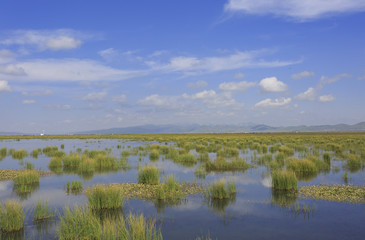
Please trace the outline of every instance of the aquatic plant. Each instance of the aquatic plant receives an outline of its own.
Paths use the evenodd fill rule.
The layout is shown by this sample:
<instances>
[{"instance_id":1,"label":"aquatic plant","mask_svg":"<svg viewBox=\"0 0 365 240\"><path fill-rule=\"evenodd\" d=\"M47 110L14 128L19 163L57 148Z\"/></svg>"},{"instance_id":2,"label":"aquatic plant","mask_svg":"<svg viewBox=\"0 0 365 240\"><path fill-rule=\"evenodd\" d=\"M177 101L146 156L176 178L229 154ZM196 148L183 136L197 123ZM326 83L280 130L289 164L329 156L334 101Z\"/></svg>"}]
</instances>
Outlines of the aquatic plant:
<instances>
[{"instance_id":1,"label":"aquatic plant","mask_svg":"<svg viewBox=\"0 0 365 240\"><path fill-rule=\"evenodd\" d=\"M317 172L318 170L317 166L311 161L307 159L302 159L304 160L294 158L287 161L287 168L290 170L297 172Z\"/></svg>"},{"instance_id":2,"label":"aquatic plant","mask_svg":"<svg viewBox=\"0 0 365 240\"><path fill-rule=\"evenodd\" d=\"M145 165L139 170L138 175L138 183L147 184L159 184L159 171L155 166L151 165Z\"/></svg>"},{"instance_id":3,"label":"aquatic plant","mask_svg":"<svg viewBox=\"0 0 365 240\"><path fill-rule=\"evenodd\" d=\"M217 160L213 161L209 161L205 163L206 170L209 171L213 171L217 170L219 171L232 170L245 169L249 168L250 165L246 163L246 162L243 158L239 158L228 161L224 158L218 158Z\"/></svg>"},{"instance_id":4,"label":"aquatic plant","mask_svg":"<svg viewBox=\"0 0 365 240\"><path fill-rule=\"evenodd\" d=\"M105 185L101 185L97 184L99 185L95 185L90 188L86 189L85 192L88 198L90 207L92 209L100 210L101 209L116 209L122 207L124 202L125 198L122 194L119 188L112 185L109 186Z\"/></svg>"},{"instance_id":5,"label":"aquatic plant","mask_svg":"<svg viewBox=\"0 0 365 240\"><path fill-rule=\"evenodd\" d=\"M100 239L102 232L102 226L97 217L86 207L81 207L75 206L71 211L69 207L64 207L64 215L59 217L60 221L59 227L57 231L57 235L60 240L87 239Z\"/></svg>"},{"instance_id":6,"label":"aquatic plant","mask_svg":"<svg viewBox=\"0 0 365 240\"><path fill-rule=\"evenodd\" d=\"M236 186L234 182L230 181L226 183L227 182L223 179L221 179L213 182L208 188L206 194L208 198L215 199L227 199L231 197L232 195L236 193Z\"/></svg>"},{"instance_id":7,"label":"aquatic plant","mask_svg":"<svg viewBox=\"0 0 365 240\"><path fill-rule=\"evenodd\" d=\"M82 181L71 181L71 183L69 182L67 182L66 187L66 192L69 193L78 193L82 192L83 186L83 185Z\"/></svg>"},{"instance_id":8,"label":"aquatic plant","mask_svg":"<svg viewBox=\"0 0 365 240\"><path fill-rule=\"evenodd\" d=\"M298 188L297 179L295 173L291 171L285 170L281 170L277 171L273 171L272 174L272 188L276 190L283 190L296 191Z\"/></svg>"},{"instance_id":9,"label":"aquatic plant","mask_svg":"<svg viewBox=\"0 0 365 240\"><path fill-rule=\"evenodd\" d=\"M157 149L152 149L149 156L151 160L158 160L159 158L159 150Z\"/></svg>"},{"instance_id":10,"label":"aquatic plant","mask_svg":"<svg viewBox=\"0 0 365 240\"><path fill-rule=\"evenodd\" d=\"M15 150L11 151L11 155L13 159L21 160L25 158L28 154L26 150L22 149L18 150Z\"/></svg>"},{"instance_id":11,"label":"aquatic plant","mask_svg":"<svg viewBox=\"0 0 365 240\"><path fill-rule=\"evenodd\" d=\"M35 221L42 220L49 218L51 218L55 216L55 212L48 206L48 201L42 201L38 200L35 207L33 207L33 211L34 219Z\"/></svg>"},{"instance_id":12,"label":"aquatic plant","mask_svg":"<svg viewBox=\"0 0 365 240\"><path fill-rule=\"evenodd\" d=\"M33 170L26 170L24 171L19 173L14 179L14 185L27 185L37 183L39 183L40 176L38 172Z\"/></svg>"},{"instance_id":13,"label":"aquatic plant","mask_svg":"<svg viewBox=\"0 0 365 240\"><path fill-rule=\"evenodd\" d=\"M12 232L21 230L23 228L25 216L24 210L22 206L18 201L14 200L7 200L3 206L0 202L0 225L1 231L6 232Z\"/></svg>"}]
</instances>

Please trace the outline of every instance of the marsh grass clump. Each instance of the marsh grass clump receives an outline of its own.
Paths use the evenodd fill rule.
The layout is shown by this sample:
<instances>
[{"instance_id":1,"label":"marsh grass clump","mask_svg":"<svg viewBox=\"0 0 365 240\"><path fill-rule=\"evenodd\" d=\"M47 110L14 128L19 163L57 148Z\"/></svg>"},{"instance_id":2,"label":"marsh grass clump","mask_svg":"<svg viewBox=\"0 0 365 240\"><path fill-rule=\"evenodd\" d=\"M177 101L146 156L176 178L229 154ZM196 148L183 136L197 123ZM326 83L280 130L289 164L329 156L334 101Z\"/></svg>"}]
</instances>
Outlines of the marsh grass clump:
<instances>
[{"instance_id":1,"label":"marsh grass clump","mask_svg":"<svg viewBox=\"0 0 365 240\"><path fill-rule=\"evenodd\" d=\"M104 185L96 185L92 187L85 190L87 196L89 201L90 208L93 209L97 210L106 209L116 209L122 207L125 199L122 193L118 187L111 185L110 186Z\"/></svg>"},{"instance_id":2,"label":"marsh grass clump","mask_svg":"<svg viewBox=\"0 0 365 240\"><path fill-rule=\"evenodd\" d=\"M33 209L34 220L37 221L46 219L51 218L55 216L55 212L48 206L48 201L37 201L36 205Z\"/></svg>"},{"instance_id":3,"label":"marsh grass clump","mask_svg":"<svg viewBox=\"0 0 365 240\"><path fill-rule=\"evenodd\" d=\"M217 160L213 161L209 161L205 163L206 170L209 171L222 171L237 170L241 169L242 170L246 169L250 167L250 165L246 163L246 162L243 158L239 158L228 161L224 158L218 158Z\"/></svg>"},{"instance_id":4,"label":"marsh grass clump","mask_svg":"<svg viewBox=\"0 0 365 240\"><path fill-rule=\"evenodd\" d=\"M29 162L25 162L24 169L29 170L34 170L34 164L33 164Z\"/></svg>"},{"instance_id":5,"label":"marsh grass clump","mask_svg":"<svg viewBox=\"0 0 365 240\"><path fill-rule=\"evenodd\" d=\"M238 157L239 155L239 150L236 148L224 148L224 149L217 151L217 156L220 157L225 157L229 158Z\"/></svg>"},{"instance_id":6,"label":"marsh grass clump","mask_svg":"<svg viewBox=\"0 0 365 240\"><path fill-rule=\"evenodd\" d=\"M83 184L82 181L71 181L71 183L69 182L67 182L66 187L66 192L69 193L78 193L82 192L83 188Z\"/></svg>"},{"instance_id":7,"label":"marsh grass clump","mask_svg":"<svg viewBox=\"0 0 365 240\"><path fill-rule=\"evenodd\" d=\"M159 150L157 149L152 149L149 155L150 159L150 160L155 161L153 160L158 160L159 158Z\"/></svg>"},{"instance_id":8,"label":"marsh grass clump","mask_svg":"<svg viewBox=\"0 0 365 240\"><path fill-rule=\"evenodd\" d=\"M289 159L287 163L287 168L295 172L305 172L303 173L317 172L318 170L316 164L311 161L307 159L302 159L304 160L298 159Z\"/></svg>"},{"instance_id":9,"label":"marsh grass clump","mask_svg":"<svg viewBox=\"0 0 365 240\"><path fill-rule=\"evenodd\" d=\"M60 240L85 239L100 239L102 232L102 226L98 218L86 207L81 207L75 206L71 211L69 207L64 208L64 215L60 217L60 222L58 230L57 235Z\"/></svg>"},{"instance_id":10,"label":"marsh grass clump","mask_svg":"<svg viewBox=\"0 0 365 240\"><path fill-rule=\"evenodd\" d=\"M154 185L159 184L159 171L155 166L151 165L145 165L139 170L138 175L138 183L145 184L150 184Z\"/></svg>"},{"instance_id":11,"label":"marsh grass clump","mask_svg":"<svg viewBox=\"0 0 365 240\"><path fill-rule=\"evenodd\" d=\"M11 155L13 159L21 160L25 158L28 154L26 150L22 149L18 150L15 150L11 151Z\"/></svg>"},{"instance_id":12,"label":"marsh grass clump","mask_svg":"<svg viewBox=\"0 0 365 240\"><path fill-rule=\"evenodd\" d=\"M189 166L193 165L197 163L197 159L193 154L189 153L182 153L184 154L179 154L177 157L174 161L175 162L185 165Z\"/></svg>"},{"instance_id":13,"label":"marsh grass clump","mask_svg":"<svg viewBox=\"0 0 365 240\"><path fill-rule=\"evenodd\" d=\"M79 154L75 153L70 153L70 154L65 156L62 158L63 166L64 168L69 169L77 169L79 166L81 162L81 158Z\"/></svg>"},{"instance_id":14,"label":"marsh grass clump","mask_svg":"<svg viewBox=\"0 0 365 240\"><path fill-rule=\"evenodd\" d=\"M297 180L295 173L291 171L283 170L278 170L280 171L276 171L272 172L272 188L276 190L296 191L297 191L298 187Z\"/></svg>"},{"instance_id":15,"label":"marsh grass clump","mask_svg":"<svg viewBox=\"0 0 365 240\"><path fill-rule=\"evenodd\" d=\"M222 180L217 180L215 181L208 187L207 192L206 194L208 198L213 199L228 199L232 197L236 192L236 186L234 182L230 181L226 183L224 179L220 179Z\"/></svg>"},{"instance_id":16,"label":"marsh grass clump","mask_svg":"<svg viewBox=\"0 0 365 240\"><path fill-rule=\"evenodd\" d=\"M4 147L0 149L0 159L5 158L7 154L7 149L8 148Z\"/></svg>"},{"instance_id":17,"label":"marsh grass clump","mask_svg":"<svg viewBox=\"0 0 365 240\"><path fill-rule=\"evenodd\" d=\"M40 149L35 149L31 151L30 155L35 159L37 159L39 154L43 151Z\"/></svg>"},{"instance_id":18,"label":"marsh grass clump","mask_svg":"<svg viewBox=\"0 0 365 240\"><path fill-rule=\"evenodd\" d=\"M31 170L26 170L24 171L19 173L17 177L14 178L14 185L30 185L35 183L39 183L40 179L40 175L37 171Z\"/></svg>"},{"instance_id":19,"label":"marsh grass clump","mask_svg":"<svg viewBox=\"0 0 365 240\"><path fill-rule=\"evenodd\" d=\"M362 165L362 163L360 155L352 154L348 154L347 159L345 164L345 168L352 172L356 172L361 169Z\"/></svg>"},{"instance_id":20,"label":"marsh grass clump","mask_svg":"<svg viewBox=\"0 0 365 240\"><path fill-rule=\"evenodd\" d=\"M24 210L22 206L18 201L12 200L8 200L3 206L0 202L0 227L2 232L12 232L21 230L23 228L25 216Z\"/></svg>"},{"instance_id":21,"label":"marsh grass clump","mask_svg":"<svg viewBox=\"0 0 365 240\"><path fill-rule=\"evenodd\" d=\"M58 173L62 172L63 163L62 158L58 157L52 157L48 165L48 168L53 172Z\"/></svg>"},{"instance_id":22,"label":"marsh grass clump","mask_svg":"<svg viewBox=\"0 0 365 240\"><path fill-rule=\"evenodd\" d=\"M206 169L204 165L202 165L198 167L194 170L194 174L197 178L201 179L205 179L206 175L207 174Z\"/></svg>"}]
</instances>

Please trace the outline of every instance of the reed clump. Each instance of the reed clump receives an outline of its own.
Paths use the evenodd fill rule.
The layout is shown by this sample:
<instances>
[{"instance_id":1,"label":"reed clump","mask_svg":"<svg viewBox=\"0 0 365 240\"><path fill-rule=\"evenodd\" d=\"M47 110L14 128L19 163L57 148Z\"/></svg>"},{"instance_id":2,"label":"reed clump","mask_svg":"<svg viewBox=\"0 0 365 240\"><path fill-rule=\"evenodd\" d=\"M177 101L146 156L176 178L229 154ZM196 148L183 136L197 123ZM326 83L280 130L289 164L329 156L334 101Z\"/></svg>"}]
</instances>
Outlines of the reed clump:
<instances>
[{"instance_id":1,"label":"reed clump","mask_svg":"<svg viewBox=\"0 0 365 240\"><path fill-rule=\"evenodd\" d=\"M27 170L20 172L14 179L14 185L30 185L35 183L39 183L40 179L40 175L37 171L31 170Z\"/></svg>"},{"instance_id":2,"label":"reed clump","mask_svg":"<svg viewBox=\"0 0 365 240\"><path fill-rule=\"evenodd\" d=\"M139 170L138 175L138 183L145 184L149 184L154 185L159 184L160 180L159 179L159 171L155 166L151 165L145 165Z\"/></svg>"},{"instance_id":3,"label":"reed clump","mask_svg":"<svg viewBox=\"0 0 365 240\"><path fill-rule=\"evenodd\" d=\"M218 158L217 160L213 161L209 161L205 163L206 170L209 171L223 171L245 169L249 168L250 166L243 158L239 158L228 161L224 158Z\"/></svg>"},{"instance_id":4,"label":"reed clump","mask_svg":"<svg viewBox=\"0 0 365 240\"><path fill-rule=\"evenodd\" d=\"M213 182L208 188L206 194L208 198L213 199L228 199L232 197L236 192L236 186L234 182L230 181L226 182L224 179L220 179Z\"/></svg>"},{"instance_id":5,"label":"reed clump","mask_svg":"<svg viewBox=\"0 0 365 240\"><path fill-rule=\"evenodd\" d=\"M81 207L75 206L71 211L69 207L64 208L64 215L60 217L60 222L58 230L57 235L60 240L86 239L100 239L102 232L102 226L98 218L86 207Z\"/></svg>"},{"instance_id":6,"label":"reed clump","mask_svg":"<svg viewBox=\"0 0 365 240\"><path fill-rule=\"evenodd\" d=\"M18 150L15 150L11 149L10 153L13 159L21 160L25 158L28 154L26 150L22 149Z\"/></svg>"},{"instance_id":7,"label":"reed clump","mask_svg":"<svg viewBox=\"0 0 365 240\"><path fill-rule=\"evenodd\" d=\"M151 160L158 160L159 158L159 150L157 149L152 149L149 156Z\"/></svg>"},{"instance_id":8,"label":"reed clump","mask_svg":"<svg viewBox=\"0 0 365 240\"><path fill-rule=\"evenodd\" d=\"M295 173L291 171L285 170L281 170L277 171L273 171L272 174L272 188L276 190L296 191L297 191L298 187L297 180Z\"/></svg>"},{"instance_id":9,"label":"reed clump","mask_svg":"<svg viewBox=\"0 0 365 240\"><path fill-rule=\"evenodd\" d=\"M85 190L85 192L88 198L90 207L92 209L98 210L105 209L116 209L122 207L124 202L125 198L119 188L112 185L94 185L94 186Z\"/></svg>"},{"instance_id":10,"label":"reed clump","mask_svg":"<svg viewBox=\"0 0 365 240\"><path fill-rule=\"evenodd\" d=\"M287 164L287 168L295 172L313 173L318 171L316 164L311 161L307 159L302 159L304 160L298 159L290 159Z\"/></svg>"},{"instance_id":11,"label":"reed clump","mask_svg":"<svg viewBox=\"0 0 365 240\"><path fill-rule=\"evenodd\" d=\"M0 202L0 225L1 231L6 232L12 232L21 230L23 228L25 216L24 210L22 206L18 201L12 200L7 200L3 206Z\"/></svg>"},{"instance_id":12,"label":"reed clump","mask_svg":"<svg viewBox=\"0 0 365 240\"><path fill-rule=\"evenodd\" d=\"M83 184L82 181L71 181L71 183L69 182L67 182L66 187L66 192L69 193L78 193L82 192L83 188Z\"/></svg>"},{"instance_id":13,"label":"reed clump","mask_svg":"<svg viewBox=\"0 0 365 240\"><path fill-rule=\"evenodd\" d=\"M53 209L48 206L48 201L37 201L36 205L37 206L33 207L33 211L34 219L35 221L42 220L54 217L55 215L55 211L51 210Z\"/></svg>"}]
</instances>

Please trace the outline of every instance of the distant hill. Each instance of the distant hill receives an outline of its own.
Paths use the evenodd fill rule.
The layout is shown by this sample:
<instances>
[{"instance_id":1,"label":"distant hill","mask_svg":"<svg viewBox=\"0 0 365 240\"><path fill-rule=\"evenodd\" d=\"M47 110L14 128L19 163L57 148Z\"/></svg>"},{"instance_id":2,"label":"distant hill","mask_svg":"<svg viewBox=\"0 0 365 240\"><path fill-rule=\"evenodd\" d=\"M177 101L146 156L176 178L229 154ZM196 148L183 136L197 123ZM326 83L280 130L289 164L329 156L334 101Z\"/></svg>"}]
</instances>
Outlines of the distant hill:
<instances>
[{"instance_id":1,"label":"distant hill","mask_svg":"<svg viewBox=\"0 0 365 240\"><path fill-rule=\"evenodd\" d=\"M236 125L196 125L198 124L184 126L180 125L145 125L129 127L105 129L88 131L78 132L72 134L153 134L176 133L219 133L262 132L365 132L365 121L357 124L351 125L344 124L330 125L306 126L305 125L299 126L277 127L273 127L266 125L261 124L255 125L256 124Z\"/></svg>"}]
</instances>

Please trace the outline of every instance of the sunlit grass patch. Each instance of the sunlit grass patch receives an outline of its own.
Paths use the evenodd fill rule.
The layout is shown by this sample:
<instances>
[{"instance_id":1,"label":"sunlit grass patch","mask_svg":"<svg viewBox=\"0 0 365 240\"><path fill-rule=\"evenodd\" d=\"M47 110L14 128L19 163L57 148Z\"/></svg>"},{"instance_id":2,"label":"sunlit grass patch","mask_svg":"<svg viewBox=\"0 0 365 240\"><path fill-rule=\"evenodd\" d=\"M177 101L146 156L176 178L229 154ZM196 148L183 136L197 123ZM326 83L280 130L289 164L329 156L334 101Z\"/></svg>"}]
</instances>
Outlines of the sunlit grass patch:
<instances>
[{"instance_id":1,"label":"sunlit grass patch","mask_svg":"<svg viewBox=\"0 0 365 240\"><path fill-rule=\"evenodd\" d=\"M12 200L7 200L4 205L0 203L0 225L1 231L5 232L9 232L18 231L22 229L24 224L25 215L24 210L22 206L18 201Z\"/></svg>"},{"instance_id":2,"label":"sunlit grass patch","mask_svg":"<svg viewBox=\"0 0 365 240\"><path fill-rule=\"evenodd\" d=\"M11 149L10 148L9 153L12 157L14 159L21 160L25 158L28 154L26 150L22 149L18 150Z\"/></svg>"},{"instance_id":3,"label":"sunlit grass patch","mask_svg":"<svg viewBox=\"0 0 365 240\"><path fill-rule=\"evenodd\" d=\"M17 175L14 179L14 185L28 185L36 183L39 183L40 175L38 171L30 170L25 170Z\"/></svg>"},{"instance_id":4,"label":"sunlit grass patch","mask_svg":"<svg viewBox=\"0 0 365 240\"><path fill-rule=\"evenodd\" d=\"M21 175L25 172L27 172L30 170L16 169L0 169L0 181L5 180L10 180L14 179L20 175ZM38 173L40 177L47 176L51 175L51 173L49 172L37 170L32 170Z\"/></svg>"},{"instance_id":5,"label":"sunlit grass patch","mask_svg":"<svg viewBox=\"0 0 365 240\"><path fill-rule=\"evenodd\" d=\"M206 170L209 171L226 171L233 170L246 169L250 167L250 166L243 158L239 158L228 161L224 158L218 158L217 160L213 161L209 161L205 163Z\"/></svg>"},{"instance_id":6,"label":"sunlit grass patch","mask_svg":"<svg viewBox=\"0 0 365 240\"><path fill-rule=\"evenodd\" d=\"M37 201L36 205L33 209L34 220L38 221L39 220L43 220L49 218L55 217L55 211L51 209L48 205L48 201Z\"/></svg>"},{"instance_id":7,"label":"sunlit grass patch","mask_svg":"<svg viewBox=\"0 0 365 240\"><path fill-rule=\"evenodd\" d=\"M276 190L285 190L296 191L298 188L297 179L295 173L291 171L284 170L281 170L277 171L273 171L272 174L272 188Z\"/></svg>"},{"instance_id":8,"label":"sunlit grass patch","mask_svg":"<svg viewBox=\"0 0 365 240\"><path fill-rule=\"evenodd\" d=\"M71 181L71 183L69 182L67 182L66 187L66 192L69 193L78 193L82 192L83 188L83 183L80 181Z\"/></svg>"},{"instance_id":9,"label":"sunlit grass patch","mask_svg":"<svg viewBox=\"0 0 365 240\"><path fill-rule=\"evenodd\" d=\"M119 188L112 185L94 185L94 186L85 190L85 192L88 198L90 207L97 210L104 209L116 209L122 207L124 202L125 198Z\"/></svg>"},{"instance_id":10,"label":"sunlit grass patch","mask_svg":"<svg viewBox=\"0 0 365 240\"><path fill-rule=\"evenodd\" d=\"M155 166L149 165L145 165L139 170L138 175L138 183L145 184L150 184L154 185L159 184L160 180L159 179L159 171Z\"/></svg>"},{"instance_id":11,"label":"sunlit grass patch","mask_svg":"<svg viewBox=\"0 0 365 240\"><path fill-rule=\"evenodd\" d=\"M206 194L208 198L215 199L227 199L232 197L232 195L236 193L236 186L234 182L230 181L226 182L224 179L220 179L213 182L208 188Z\"/></svg>"}]
</instances>

